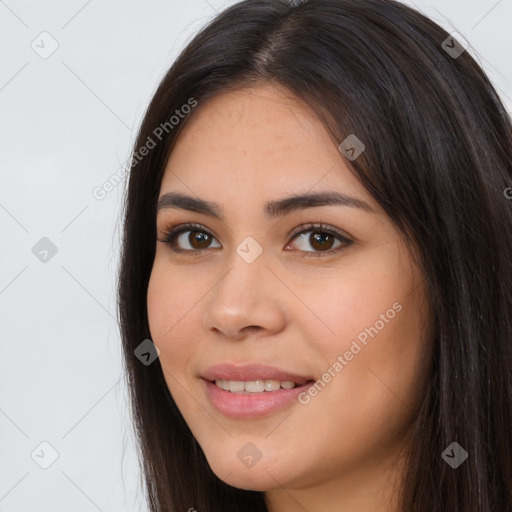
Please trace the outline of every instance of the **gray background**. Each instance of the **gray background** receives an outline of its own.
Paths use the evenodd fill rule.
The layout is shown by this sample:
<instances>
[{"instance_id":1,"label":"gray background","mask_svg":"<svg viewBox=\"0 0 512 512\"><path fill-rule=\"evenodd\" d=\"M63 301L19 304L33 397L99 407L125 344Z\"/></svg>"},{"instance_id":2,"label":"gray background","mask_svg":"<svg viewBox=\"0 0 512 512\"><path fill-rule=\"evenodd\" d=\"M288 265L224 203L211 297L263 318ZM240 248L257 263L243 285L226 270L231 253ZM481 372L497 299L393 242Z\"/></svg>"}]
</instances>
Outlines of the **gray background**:
<instances>
[{"instance_id":1,"label":"gray background","mask_svg":"<svg viewBox=\"0 0 512 512\"><path fill-rule=\"evenodd\" d=\"M178 53L197 30L229 2L209 0L165 1L74 0L69 2L0 0L0 39L3 50L0 62L1 154L0 225L2 235L0 277L0 512L123 511L146 510L138 484L139 472L131 427L116 315L115 281L119 252L121 183L99 201L92 193L124 165L145 108L158 83ZM408 2L449 30L461 33L471 45L468 50L478 59L512 112L512 30L512 0L446 1ZM52 463L52 449L41 442L49 443L59 456L46 470L40 466ZM54 54L42 59L53 45L59 44ZM53 253L44 237L58 250Z\"/></svg>"}]
</instances>

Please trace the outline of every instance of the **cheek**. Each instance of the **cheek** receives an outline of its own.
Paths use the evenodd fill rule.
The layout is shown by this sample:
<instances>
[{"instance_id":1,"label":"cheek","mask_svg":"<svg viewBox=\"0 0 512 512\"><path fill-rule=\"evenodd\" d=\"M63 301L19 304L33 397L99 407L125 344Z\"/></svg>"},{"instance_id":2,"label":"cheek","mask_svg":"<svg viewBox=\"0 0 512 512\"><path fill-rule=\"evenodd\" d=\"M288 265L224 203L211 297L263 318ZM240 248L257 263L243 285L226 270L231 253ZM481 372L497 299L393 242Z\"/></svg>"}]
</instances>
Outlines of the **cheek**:
<instances>
[{"instance_id":1,"label":"cheek","mask_svg":"<svg viewBox=\"0 0 512 512\"><path fill-rule=\"evenodd\" d=\"M159 359L168 388L180 410L188 411L189 402L189 395L183 391L183 384L190 371L190 363L193 357L195 350L192 340L196 337L189 334L198 326L197 319L193 315L193 307L198 304L201 294L183 286L182 278L177 274L171 273L168 268L164 270L156 261L148 284L147 297L147 310L151 339L160 351Z\"/></svg>"},{"instance_id":2,"label":"cheek","mask_svg":"<svg viewBox=\"0 0 512 512\"><path fill-rule=\"evenodd\" d=\"M172 326L172 319L168 317L174 310L169 303L171 296L169 293L170 288L164 277L155 264L152 271L148 285L147 294L147 307L148 321L153 342L158 345L161 343L165 330Z\"/></svg>"},{"instance_id":3,"label":"cheek","mask_svg":"<svg viewBox=\"0 0 512 512\"><path fill-rule=\"evenodd\" d=\"M366 267L357 273L351 272L325 283L321 294L316 290L303 289L304 302L318 315L305 315L301 321L301 330L308 333L309 348L321 355L326 367L319 370L344 376L330 379L328 374L321 375L334 384L327 384L330 390L322 393L325 399L334 405L342 403L351 409L355 416L358 406L354 404L354 397L358 397L362 417L372 408L378 416L386 415L381 407L385 396L414 407L418 398L417 391L423 377L422 368L425 352L424 334L420 329L425 313L420 299L424 290L406 276L411 276L410 268L400 268L391 265L372 266L370 261Z\"/></svg>"},{"instance_id":4,"label":"cheek","mask_svg":"<svg viewBox=\"0 0 512 512\"><path fill-rule=\"evenodd\" d=\"M198 290L185 286L179 275L163 268L164 266L155 261L148 285L147 296L147 307L148 319L152 340L162 352L161 358L165 360L165 355L169 352L171 344L174 350L182 337L177 333L182 330L193 313L193 308L198 305L201 295Z\"/></svg>"},{"instance_id":5,"label":"cheek","mask_svg":"<svg viewBox=\"0 0 512 512\"><path fill-rule=\"evenodd\" d=\"M413 297L396 288L390 293L375 294L353 290L346 290L350 300L343 294L337 293L336 310L322 309L323 318L337 334L327 337L318 335L314 336L317 351L325 362L318 389L310 398L304 397L304 405L296 419L302 434L301 449L305 459L317 460L323 471L339 469L340 464L354 464L359 460L377 458L402 439L403 429L414 415L415 408L420 398L418 391L424 377L422 370L423 338L418 326L419 311ZM299 427L291 423L281 426L283 437L295 435ZM391 309L386 322L380 319L380 315ZM318 427L322 432L324 440L318 438ZM364 296L364 300L358 300L358 292Z\"/></svg>"},{"instance_id":6,"label":"cheek","mask_svg":"<svg viewBox=\"0 0 512 512\"><path fill-rule=\"evenodd\" d=\"M394 279L382 275L380 280L375 274L352 270L345 275L338 275L324 281L321 291L316 287L304 287L300 294L305 304L310 305L311 314L295 316L302 324L303 329L312 334L322 351L339 354L349 349L352 341L357 338L364 344L364 340L371 339L368 330L375 334L375 324L379 333L389 331L391 325L401 321L404 315L405 301L409 301L403 279Z\"/></svg>"}]
</instances>

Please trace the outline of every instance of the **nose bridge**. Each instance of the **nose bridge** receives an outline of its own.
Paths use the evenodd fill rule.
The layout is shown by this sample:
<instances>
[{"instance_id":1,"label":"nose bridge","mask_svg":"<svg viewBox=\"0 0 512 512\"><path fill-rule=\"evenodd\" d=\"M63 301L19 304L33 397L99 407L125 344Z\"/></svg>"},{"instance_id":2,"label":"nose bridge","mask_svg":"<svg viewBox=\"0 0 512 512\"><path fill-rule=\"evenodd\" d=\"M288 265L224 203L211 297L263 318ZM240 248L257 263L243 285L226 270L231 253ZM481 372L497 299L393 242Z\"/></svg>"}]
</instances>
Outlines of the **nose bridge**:
<instances>
[{"instance_id":1,"label":"nose bridge","mask_svg":"<svg viewBox=\"0 0 512 512\"><path fill-rule=\"evenodd\" d=\"M223 289L227 289L228 294L233 287L238 295L239 300L243 301L257 293L258 284L261 280L264 273L269 271L265 266L268 264L267 257L262 245L252 236L246 236L238 245L234 247L233 252L227 260L228 271L218 285Z\"/></svg>"},{"instance_id":2,"label":"nose bridge","mask_svg":"<svg viewBox=\"0 0 512 512\"><path fill-rule=\"evenodd\" d=\"M246 264L251 265L259 259L263 259L261 257L264 251L262 245L252 236L247 236L239 243L235 250L236 253Z\"/></svg>"}]
</instances>

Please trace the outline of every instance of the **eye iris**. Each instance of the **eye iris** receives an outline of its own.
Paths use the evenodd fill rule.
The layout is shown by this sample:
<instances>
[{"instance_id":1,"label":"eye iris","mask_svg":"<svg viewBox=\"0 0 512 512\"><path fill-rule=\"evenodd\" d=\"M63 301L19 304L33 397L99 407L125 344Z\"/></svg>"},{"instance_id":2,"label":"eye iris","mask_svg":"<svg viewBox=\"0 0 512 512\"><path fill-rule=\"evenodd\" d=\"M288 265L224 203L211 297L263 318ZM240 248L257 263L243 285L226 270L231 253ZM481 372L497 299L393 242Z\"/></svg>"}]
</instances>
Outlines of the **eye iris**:
<instances>
[{"instance_id":1,"label":"eye iris","mask_svg":"<svg viewBox=\"0 0 512 512\"><path fill-rule=\"evenodd\" d=\"M202 249L207 248L211 241L211 237L207 233L196 231L191 231L189 237L189 244L196 249ZM200 246L195 245L196 242Z\"/></svg>"},{"instance_id":2,"label":"eye iris","mask_svg":"<svg viewBox=\"0 0 512 512\"><path fill-rule=\"evenodd\" d=\"M312 247L319 250L326 249L330 249L334 240L333 234L325 233L320 233L312 233L310 237L310 242ZM320 244L317 248L316 244Z\"/></svg>"}]
</instances>

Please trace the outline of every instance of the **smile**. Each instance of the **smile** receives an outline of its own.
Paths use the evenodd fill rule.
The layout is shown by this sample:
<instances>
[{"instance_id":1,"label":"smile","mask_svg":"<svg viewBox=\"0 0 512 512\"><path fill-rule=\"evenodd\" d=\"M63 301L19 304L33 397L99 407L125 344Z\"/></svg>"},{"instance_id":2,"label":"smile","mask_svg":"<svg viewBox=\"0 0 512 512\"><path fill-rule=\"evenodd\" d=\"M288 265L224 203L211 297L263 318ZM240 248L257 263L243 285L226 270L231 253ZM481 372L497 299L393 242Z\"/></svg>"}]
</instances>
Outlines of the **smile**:
<instances>
[{"instance_id":1,"label":"smile","mask_svg":"<svg viewBox=\"0 0 512 512\"><path fill-rule=\"evenodd\" d=\"M217 379L214 383L221 389L235 393L244 393L242 392L252 393L273 392L282 389L292 389L299 385L292 381L266 380L261 379L248 381L240 381Z\"/></svg>"},{"instance_id":2,"label":"smile","mask_svg":"<svg viewBox=\"0 0 512 512\"><path fill-rule=\"evenodd\" d=\"M204 391L208 400L216 410L223 415L235 419L253 419L270 416L289 407L298 400L299 395L307 390L315 383L311 380L300 386L291 381L278 381L270 380L266 381L269 388L276 388L279 383L279 389L265 389L265 381L235 381L219 380L211 382L203 379ZM231 385L236 390L231 391ZM229 390L223 388L229 386ZM250 389L258 389L251 392Z\"/></svg>"}]
</instances>

